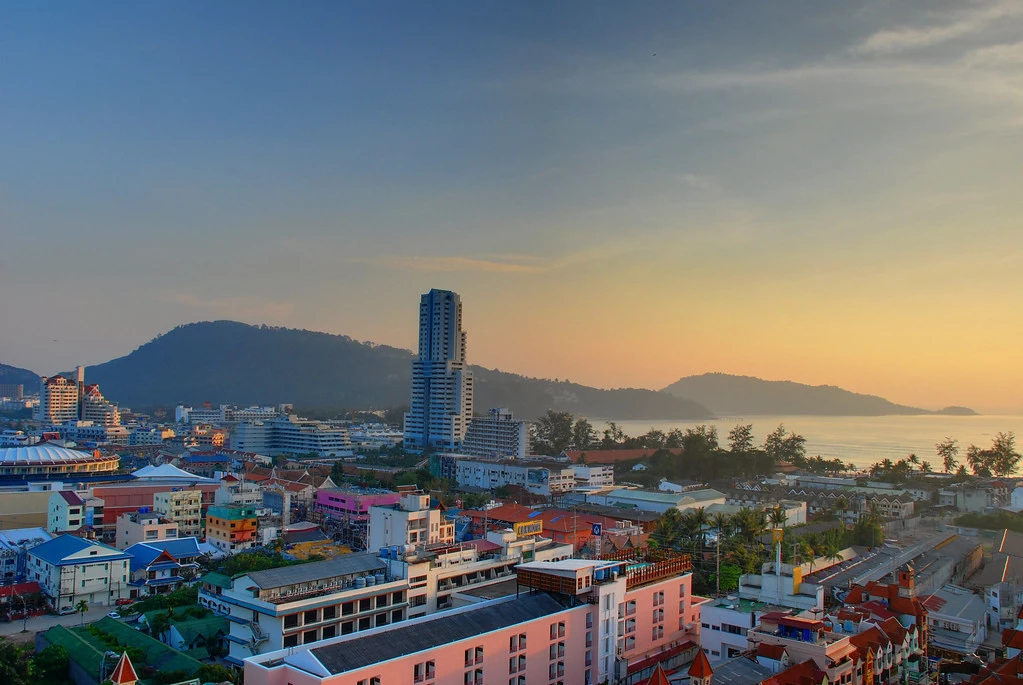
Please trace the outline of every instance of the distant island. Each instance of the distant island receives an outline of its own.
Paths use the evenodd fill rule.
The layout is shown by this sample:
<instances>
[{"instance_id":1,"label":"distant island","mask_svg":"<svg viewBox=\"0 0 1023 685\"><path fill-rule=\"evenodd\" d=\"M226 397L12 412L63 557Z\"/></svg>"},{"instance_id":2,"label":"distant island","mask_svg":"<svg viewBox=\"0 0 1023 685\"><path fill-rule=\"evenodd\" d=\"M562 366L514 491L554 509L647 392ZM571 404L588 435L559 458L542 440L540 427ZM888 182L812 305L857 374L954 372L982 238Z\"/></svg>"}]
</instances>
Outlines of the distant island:
<instances>
[{"instance_id":1,"label":"distant island","mask_svg":"<svg viewBox=\"0 0 1023 685\"><path fill-rule=\"evenodd\" d=\"M974 410L964 407L952 406L936 411L896 404L878 396L856 393L830 385L814 386L788 381L769 381L753 377L715 373L708 373L683 378L663 389L667 393L694 400L720 416L794 415L853 416L913 415L943 414L948 415L976 415Z\"/></svg>"}]
</instances>

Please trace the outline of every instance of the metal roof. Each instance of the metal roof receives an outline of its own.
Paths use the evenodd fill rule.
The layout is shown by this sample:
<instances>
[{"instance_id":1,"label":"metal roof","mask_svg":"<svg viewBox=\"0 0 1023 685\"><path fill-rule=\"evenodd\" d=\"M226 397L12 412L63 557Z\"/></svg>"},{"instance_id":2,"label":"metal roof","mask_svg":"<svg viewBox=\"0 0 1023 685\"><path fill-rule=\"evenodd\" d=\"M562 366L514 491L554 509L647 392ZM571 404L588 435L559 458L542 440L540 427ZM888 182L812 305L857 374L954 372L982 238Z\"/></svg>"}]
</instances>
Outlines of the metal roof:
<instances>
[{"instance_id":1,"label":"metal roof","mask_svg":"<svg viewBox=\"0 0 1023 685\"><path fill-rule=\"evenodd\" d=\"M386 564L372 552L342 555L333 559L247 573L248 578L260 589L268 589L309 582L340 576L359 574L375 573L386 569Z\"/></svg>"},{"instance_id":2,"label":"metal roof","mask_svg":"<svg viewBox=\"0 0 1023 685\"><path fill-rule=\"evenodd\" d=\"M52 565L103 563L115 560L130 559L130 555L107 545L68 534L64 534L34 547L28 553L35 556ZM100 553L94 557L77 558L71 561L65 561L68 557L87 548L95 548Z\"/></svg>"},{"instance_id":3,"label":"metal roof","mask_svg":"<svg viewBox=\"0 0 1023 685\"><path fill-rule=\"evenodd\" d=\"M566 610L557 600L546 594L527 595L455 614L438 614L421 622L395 625L396 627L381 634L353 638L310 650L312 655L333 675L338 674L488 633Z\"/></svg>"},{"instance_id":4,"label":"metal roof","mask_svg":"<svg viewBox=\"0 0 1023 685\"><path fill-rule=\"evenodd\" d=\"M53 465L94 462L96 458L89 453L73 450L47 443L21 447L0 448L0 465L6 466Z\"/></svg>"}]
</instances>

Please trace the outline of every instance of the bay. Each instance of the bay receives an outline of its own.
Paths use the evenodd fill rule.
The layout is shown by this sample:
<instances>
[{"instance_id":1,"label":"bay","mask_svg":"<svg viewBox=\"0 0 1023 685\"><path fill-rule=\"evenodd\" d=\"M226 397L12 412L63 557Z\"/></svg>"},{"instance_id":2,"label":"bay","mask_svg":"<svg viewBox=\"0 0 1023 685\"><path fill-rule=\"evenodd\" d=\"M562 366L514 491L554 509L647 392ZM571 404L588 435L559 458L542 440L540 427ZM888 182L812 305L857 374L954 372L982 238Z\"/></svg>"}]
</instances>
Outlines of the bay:
<instances>
[{"instance_id":1,"label":"bay","mask_svg":"<svg viewBox=\"0 0 1023 685\"><path fill-rule=\"evenodd\" d=\"M762 444L764 438L780 424L806 438L806 455L837 458L861 468L865 468L886 458L896 460L914 453L922 460L929 461L934 471L942 471L942 466L935 452L935 445L947 437L957 438L960 445L960 462L965 460L966 447L972 443L986 449L997 433L1012 431L1019 437L1023 428L1023 417L998 415L958 416L931 415L909 416L902 415L865 417L788 415L778 416L725 417L701 421L670 421L589 419L600 435L608 421L613 421L629 436L643 435L652 428L667 432L674 428L687 429L701 424L716 426L722 446L727 445L727 434L736 424L753 424L757 443Z\"/></svg>"}]
</instances>

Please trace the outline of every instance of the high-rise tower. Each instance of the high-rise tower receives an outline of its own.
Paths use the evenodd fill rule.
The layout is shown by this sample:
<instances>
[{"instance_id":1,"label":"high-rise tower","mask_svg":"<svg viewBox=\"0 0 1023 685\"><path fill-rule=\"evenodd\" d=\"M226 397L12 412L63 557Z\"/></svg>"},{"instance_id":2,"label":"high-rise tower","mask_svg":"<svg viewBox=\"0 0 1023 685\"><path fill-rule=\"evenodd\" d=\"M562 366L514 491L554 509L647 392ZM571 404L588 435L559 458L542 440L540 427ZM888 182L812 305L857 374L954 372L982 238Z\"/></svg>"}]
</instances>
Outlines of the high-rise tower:
<instances>
[{"instance_id":1,"label":"high-rise tower","mask_svg":"<svg viewBox=\"0 0 1023 685\"><path fill-rule=\"evenodd\" d=\"M412 383L409 412L405 414L404 431L405 448L412 450L421 450L429 447L441 450L456 450L460 447L471 418L473 409L473 378L465 363L466 335L461 326L462 310L460 298L455 292L434 289L421 297L419 321L419 356L412 366Z\"/></svg>"}]
</instances>

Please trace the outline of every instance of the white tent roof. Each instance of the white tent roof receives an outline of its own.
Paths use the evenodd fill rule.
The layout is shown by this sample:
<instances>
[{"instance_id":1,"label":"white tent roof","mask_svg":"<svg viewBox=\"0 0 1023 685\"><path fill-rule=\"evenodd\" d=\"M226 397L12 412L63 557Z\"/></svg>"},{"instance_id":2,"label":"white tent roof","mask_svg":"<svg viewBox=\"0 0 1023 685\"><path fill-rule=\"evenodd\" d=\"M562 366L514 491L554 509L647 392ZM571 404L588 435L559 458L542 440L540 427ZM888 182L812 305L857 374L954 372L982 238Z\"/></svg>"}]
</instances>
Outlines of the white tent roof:
<instances>
[{"instance_id":1,"label":"white tent roof","mask_svg":"<svg viewBox=\"0 0 1023 685\"><path fill-rule=\"evenodd\" d=\"M178 481L215 483L218 480L203 477L192 474L170 464L164 464L159 466L154 466L150 465L142 468L132 473L135 478L142 480L168 481L171 480Z\"/></svg>"}]
</instances>

